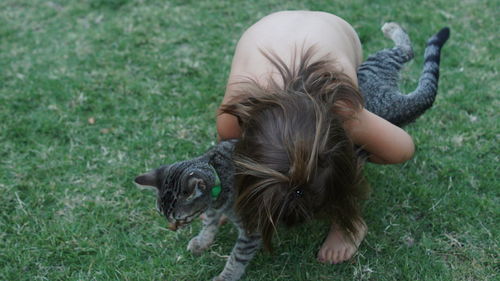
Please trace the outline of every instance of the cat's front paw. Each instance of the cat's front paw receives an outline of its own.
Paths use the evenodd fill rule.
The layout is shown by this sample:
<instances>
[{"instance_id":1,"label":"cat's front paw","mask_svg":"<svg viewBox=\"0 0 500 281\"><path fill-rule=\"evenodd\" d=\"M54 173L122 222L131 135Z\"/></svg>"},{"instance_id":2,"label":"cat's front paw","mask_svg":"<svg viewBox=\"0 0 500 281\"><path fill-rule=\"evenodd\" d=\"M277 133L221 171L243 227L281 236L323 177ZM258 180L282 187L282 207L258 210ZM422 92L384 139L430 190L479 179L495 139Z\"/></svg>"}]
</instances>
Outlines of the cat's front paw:
<instances>
[{"instance_id":1,"label":"cat's front paw","mask_svg":"<svg viewBox=\"0 0 500 281\"><path fill-rule=\"evenodd\" d=\"M212 280L213 281L231 281L229 280L224 278L219 275L219 276L214 277Z\"/></svg>"},{"instance_id":2,"label":"cat's front paw","mask_svg":"<svg viewBox=\"0 0 500 281\"><path fill-rule=\"evenodd\" d=\"M202 239L201 240L199 236L195 236L197 237L192 238L188 244L187 248L191 253L195 254L199 254L206 250L210 245L210 243L207 243L209 242Z\"/></svg>"}]
</instances>

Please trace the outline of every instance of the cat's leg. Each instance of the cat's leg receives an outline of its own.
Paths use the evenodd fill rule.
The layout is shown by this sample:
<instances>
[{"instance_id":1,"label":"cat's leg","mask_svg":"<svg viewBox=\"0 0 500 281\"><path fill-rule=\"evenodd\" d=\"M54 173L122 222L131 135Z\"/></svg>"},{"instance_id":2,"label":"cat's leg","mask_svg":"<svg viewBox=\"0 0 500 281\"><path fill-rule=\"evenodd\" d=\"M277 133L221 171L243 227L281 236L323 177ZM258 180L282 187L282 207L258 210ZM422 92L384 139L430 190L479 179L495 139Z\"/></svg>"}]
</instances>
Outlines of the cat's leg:
<instances>
[{"instance_id":1,"label":"cat's leg","mask_svg":"<svg viewBox=\"0 0 500 281\"><path fill-rule=\"evenodd\" d=\"M202 252L208 248L213 242L215 236L217 232L219 225L219 221L222 215L222 211L212 209L208 209L205 213L202 220L203 226L200 232L197 236L193 237L188 244L187 249L194 254L198 254Z\"/></svg>"},{"instance_id":2,"label":"cat's leg","mask_svg":"<svg viewBox=\"0 0 500 281\"><path fill-rule=\"evenodd\" d=\"M404 95L399 92L398 81L399 72L405 62L409 61L413 57L413 53L409 37L402 27L395 23L386 23L382 28L383 34L395 42L395 48L382 50L371 56L358 68L358 73L359 88L365 99L365 105L366 109L398 126L403 126L413 121L429 108L432 106L437 92L439 74L440 52L443 45L449 37L450 32L449 28L444 28L428 40L424 56L424 68L417 89L408 95Z\"/></svg>"},{"instance_id":3,"label":"cat's leg","mask_svg":"<svg viewBox=\"0 0 500 281\"><path fill-rule=\"evenodd\" d=\"M220 219L218 225L219 223L219 226L223 225L228 222L226 221L228 220L227 216L223 215L222 215ZM206 216L205 217L205 213L204 213L200 215L200 219L203 221L204 220Z\"/></svg>"},{"instance_id":4,"label":"cat's leg","mask_svg":"<svg viewBox=\"0 0 500 281\"><path fill-rule=\"evenodd\" d=\"M247 234L245 230L239 224L237 225L239 233L237 241L232 251L230 256L227 261L223 271L219 275L212 280L216 281L234 281L239 280L244 273L246 267L255 254L261 247L261 238L260 234Z\"/></svg>"},{"instance_id":5,"label":"cat's leg","mask_svg":"<svg viewBox=\"0 0 500 281\"><path fill-rule=\"evenodd\" d=\"M408 35L402 27L396 23L391 22L383 24L382 31L385 36L393 41L395 45L394 47L381 50L369 56L366 61L362 63L358 69L358 79L361 79L360 83L360 87L363 86L366 88L379 88L385 86L397 91L398 85L399 72L402 68L404 64L413 58L413 52L410 39ZM367 91L366 95L370 95L371 93Z\"/></svg>"},{"instance_id":6,"label":"cat's leg","mask_svg":"<svg viewBox=\"0 0 500 281\"><path fill-rule=\"evenodd\" d=\"M390 38L396 45L392 48L382 50L368 57L366 61L359 67L357 73L359 84L359 88L364 97L366 109L383 118L395 124L397 120L394 115L404 106L405 96L400 93L398 84L400 71L405 63L413 58L413 53L409 37L402 27L395 23L387 23L383 25L382 30L386 37Z\"/></svg>"},{"instance_id":7,"label":"cat's leg","mask_svg":"<svg viewBox=\"0 0 500 281\"><path fill-rule=\"evenodd\" d=\"M410 39L408 35L400 25L396 23L392 22L388 22L383 25L381 29L384 34L387 38L392 40L395 44L395 49L394 47L393 52L397 52L395 55L399 57L403 60L402 63L404 63L412 59L414 55Z\"/></svg>"}]
</instances>

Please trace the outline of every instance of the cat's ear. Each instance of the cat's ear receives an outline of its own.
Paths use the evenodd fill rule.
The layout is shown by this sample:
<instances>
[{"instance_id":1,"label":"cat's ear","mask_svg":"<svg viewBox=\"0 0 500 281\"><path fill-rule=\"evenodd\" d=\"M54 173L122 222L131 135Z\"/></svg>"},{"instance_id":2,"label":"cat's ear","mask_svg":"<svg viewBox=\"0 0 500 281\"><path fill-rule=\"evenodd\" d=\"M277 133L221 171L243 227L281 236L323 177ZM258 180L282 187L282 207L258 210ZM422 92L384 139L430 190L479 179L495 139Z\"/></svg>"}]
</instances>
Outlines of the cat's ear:
<instances>
[{"instance_id":1,"label":"cat's ear","mask_svg":"<svg viewBox=\"0 0 500 281\"><path fill-rule=\"evenodd\" d=\"M147 186L154 187L158 189L160 188L161 182L161 177L162 171L166 169L167 167L168 166L163 166L161 167L153 170L147 173L142 174L136 177L134 180L135 183L142 186Z\"/></svg>"},{"instance_id":2,"label":"cat's ear","mask_svg":"<svg viewBox=\"0 0 500 281\"><path fill-rule=\"evenodd\" d=\"M206 184L204 180L200 178L194 177L193 177L188 180L188 186L186 190L191 193L187 200L197 198L203 195L206 190Z\"/></svg>"},{"instance_id":3,"label":"cat's ear","mask_svg":"<svg viewBox=\"0 0 500 281\"><path fill-rule=\"evenodd\" d=\"M204 180L200 178L193 178L188 181L189 189L191 190L195 190L202 191L206 190L206 184Z\"/></svg>"},{"instance_id":4,"label":"cat's ear","mask_svg":"<svg viewBox=\"0 0 500 281\"><path fill-rule=\"evenodd\" d=\"M155 171L153 171L148 173L147 173L137 176L134 180L135 183L144 186L151 186L156 187L156 182L157 182L156 178L156 174Z\"/></svg>"}]
</instances>

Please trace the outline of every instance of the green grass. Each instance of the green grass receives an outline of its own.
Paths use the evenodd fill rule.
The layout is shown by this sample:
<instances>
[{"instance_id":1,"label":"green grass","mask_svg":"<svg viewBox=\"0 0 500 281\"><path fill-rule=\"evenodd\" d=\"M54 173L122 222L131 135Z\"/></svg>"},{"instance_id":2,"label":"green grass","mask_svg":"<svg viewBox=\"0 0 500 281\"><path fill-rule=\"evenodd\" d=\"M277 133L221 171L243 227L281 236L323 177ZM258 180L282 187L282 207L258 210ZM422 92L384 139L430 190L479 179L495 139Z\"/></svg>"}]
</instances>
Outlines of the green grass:
<instances>
[{"instance_id":1,"label":"green grass","mask_svg":"<svg viewBox=\"0 0 500 281\"><path fill-rule=\"evenodd\" d=\"M233 226L225 225L212 248L200 257L192 256L184 247L200 227L199 221L176 233L165 230L166 221L156 213L153 193L135 188L132 181L135 176L156 166L201 154L216 140L214 113L222 97L235 44L245 28L266 14L283 9L307 9L334 12L352 23L360 35L365 55L392 45L379 30L382 23L391 20L402 23L411 35L417 56L403 74L404 89L410 90L415 87L422 64L422 55L426 39L443 26L451 26L452 35L443 52L439 95L434 107L415 123L407 127L417 146L416 157L405 164L388 166L367 165L366 175L373 187L373 193L363 209L370 231L353 263L331 266L317 263L314 256L329 226L320 221L279 233L274 254L260 252L248 268L243 280L499 280L499 116L499 88L498 1L449 0L401 1L276 1L221 1L85 0L81 1L1 0L0 5L0 280L208 280L221 270L236 236Z\"/></svg>"}]
</instances>

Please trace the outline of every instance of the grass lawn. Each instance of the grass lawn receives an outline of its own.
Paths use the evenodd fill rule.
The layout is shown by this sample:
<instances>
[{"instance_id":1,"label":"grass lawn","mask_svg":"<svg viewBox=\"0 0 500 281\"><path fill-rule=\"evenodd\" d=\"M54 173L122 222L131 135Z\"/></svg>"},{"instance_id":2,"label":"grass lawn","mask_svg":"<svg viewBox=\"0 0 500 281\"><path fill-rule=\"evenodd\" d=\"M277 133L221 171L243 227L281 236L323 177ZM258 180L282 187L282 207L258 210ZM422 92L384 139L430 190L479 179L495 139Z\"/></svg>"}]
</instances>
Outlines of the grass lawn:
<instances>
[{"instance_id":1,"label":"grass lawn","mask_svg":"<svg viewBox=\"0 0 500 281\"><path fill-rule=\"evenodd\" d=\"M416 122L407 127L417 146L416 157L402 165L383 166L368 164L365 173L373 188L373 195L363 204L369 232L356 257L349 263L331 266L316 263L316 252L328 228L327 223L315 222L278 234L273 255L261 251L248 267L244 280L499 280L500 203L499 198L500 113L498 68L500 64L498 21L498 0L350 1L284 1L270 0L248 1L74 0L0 0L0 280L209 280L221 271L236 237L236 230L229 224L224 226L215 243L205 254L195 257L186 250L187 241L200 229L199 221L176 233L166 230L166 220L156 213L154 193L136 188L132 181L135 176L154 167L201 154L215 142L215 111L222 97L235 44L245 28L266 14L283 9L322 10L338 14L353 24L362 40L365 56L391 44L378 29L386 21L398 21L410 32L416 56L403 73L403 86L408 92L415 87L423 62L425 40L443 26L450 26L452 34L442 53L439 93L434 107Z\"/></svg>"}]
</instances>

